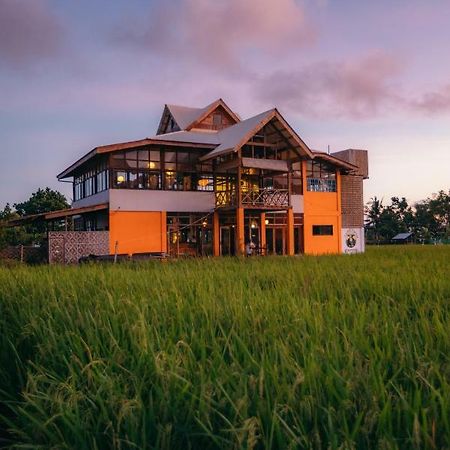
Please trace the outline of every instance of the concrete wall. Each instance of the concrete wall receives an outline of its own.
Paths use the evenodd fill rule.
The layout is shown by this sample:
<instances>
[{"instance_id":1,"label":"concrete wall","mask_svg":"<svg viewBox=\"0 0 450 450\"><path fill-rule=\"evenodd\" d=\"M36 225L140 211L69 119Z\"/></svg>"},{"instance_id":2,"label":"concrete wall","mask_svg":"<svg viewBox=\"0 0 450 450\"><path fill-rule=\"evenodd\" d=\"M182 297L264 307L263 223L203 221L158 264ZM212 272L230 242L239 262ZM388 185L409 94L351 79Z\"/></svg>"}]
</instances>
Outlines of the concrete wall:
<instances>
[{"instance_id":1,"label":"concrete wall","mask_svg":"<svg viewBox=\"0 0 450 450\"><path fill-rule=\"evenodd\" d=\"M291 203L293 208L293 212L296 213L303 213L304 211L304 196L302 195L291 195Z\"/></svg>"},{"instance_id":2,"label":"concrete wall","mask_svg":"<svg viewBox=\"0 0 450 450\"><path fill-rule=\"evenodd\" d=\"M182 212L209 212L213 210L215 205L215 196L213 192L166 191L111 189L109 195L110 207L110 211L159 211Z\"/></svg>"},{"instance_id":3,"label":"concrete wall","mask_svg":"<svg viewBox=\"0 0 450 450\"><path fill-rule=\"evenodd\" d=\"M85 198L79 200L72 203L72 208L75 208L91 206L106 203L110 202L109 201L109 196L110 190L106 190L101 192Z\"/></svg>"}]
</instances>

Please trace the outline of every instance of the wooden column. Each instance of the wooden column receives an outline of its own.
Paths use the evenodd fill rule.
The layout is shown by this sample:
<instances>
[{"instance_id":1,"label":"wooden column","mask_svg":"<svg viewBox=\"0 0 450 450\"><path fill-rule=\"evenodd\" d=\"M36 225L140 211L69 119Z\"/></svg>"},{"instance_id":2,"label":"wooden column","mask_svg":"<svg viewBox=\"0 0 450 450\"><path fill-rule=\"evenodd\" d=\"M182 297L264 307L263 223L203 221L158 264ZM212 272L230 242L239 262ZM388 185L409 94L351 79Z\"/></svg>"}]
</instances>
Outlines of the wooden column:
<instances>
[{"instance_id":1,"label":"wooden column","mask_svg":"<svg viewBox=\"0 0 450 450\"><path fill-rule=\"evenodd\" d=\"M287 255L294 255L294 217L293 208L289 208L287 211L287 235L286 233L287 241Z\"/></svg>"},{"instance_id":2,"label":"wooden column","mask_svg":"<svg viewBox=\"0 0 450 450\"><path fill-rule=\"evenodd\" d=\"M266 219L266 215L264 212L260 214L260 241L261 253L262 255L266 255L266 225L265 221Z\"/></svg>"},{"instance_id":3,"label":"wooden column","mask_svg":"<svg viewBox=\"0 0 450 450\"><path fill-rule=\"evenodd\" d=\"M244 208L240 207L236 209L236 253L239 257L245 255L245 231L244 212Z\"/></svg>"},{"instance_id":4,"label":"wooden column","mask_svg":"<svg viewBox=\"0 0 450 450\"><path fill-rule=\"evenodd\" d=\"M219 214L216 210L213 215L213 256L220 256L220 231L219 218Z\"/></svg>"}]
</instances>

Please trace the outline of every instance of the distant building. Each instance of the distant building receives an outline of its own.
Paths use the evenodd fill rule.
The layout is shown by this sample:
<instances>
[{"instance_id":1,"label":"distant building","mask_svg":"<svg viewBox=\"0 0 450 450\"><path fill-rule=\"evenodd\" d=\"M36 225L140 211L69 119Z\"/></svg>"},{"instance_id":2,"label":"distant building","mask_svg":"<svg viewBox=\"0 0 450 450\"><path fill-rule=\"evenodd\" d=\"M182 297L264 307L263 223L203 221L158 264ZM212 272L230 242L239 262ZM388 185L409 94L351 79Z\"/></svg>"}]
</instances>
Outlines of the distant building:
<instances>
[{"instance_id":1,"label":"distant building","mask_svg":"<svg viewBox=\"0 0 450 450\"><path fill-rule=\"evenodd\" d=\"M413 233L409 232L403 232L405 233L400 233L395 236L390 241L396 244L403 244L412 243L414 238Z\"/></svg>"},{"instance_id":2,"label":"distant building","mask_svg":"<svg viewBox=\"0 0 450 450\"><path fill-rule=\"evenodd\" d=\"M131 254L151 252L197 255L244 255L246 243L252 243L253 253L268 255L320 254L364 251L363 180L368 177L367 150L346 150L331 154L311 150L275 108L243 120L220 99L203 108L165 105L156 135L140 140L96 147L59 174L58 180L72 180L74 201L71 209L47 214L45 219L51 222L64 218L72 223L65 232L49 232L49 261L74 261L87 254Z\"/></svg>"}]
</instances>

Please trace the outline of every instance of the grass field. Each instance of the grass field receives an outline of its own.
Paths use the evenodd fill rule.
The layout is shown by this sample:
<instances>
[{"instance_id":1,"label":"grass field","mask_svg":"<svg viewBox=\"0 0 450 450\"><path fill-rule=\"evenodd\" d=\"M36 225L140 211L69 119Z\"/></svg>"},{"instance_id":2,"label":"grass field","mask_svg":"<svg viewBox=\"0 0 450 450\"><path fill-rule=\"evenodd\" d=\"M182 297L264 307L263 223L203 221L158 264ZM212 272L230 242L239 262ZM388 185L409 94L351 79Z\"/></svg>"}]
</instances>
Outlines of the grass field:
<instances>
[{"instance_id":1,"label":"grass field","mask_svg":"<svg viewBox=\"0 0 450 450\"><path fill-rule=\"evenodd\" d=\"M110 266L0 268L0 425L5 445L15 448L127 449L138 448L178 449L239 448L253 449L322 448L438 449L450 447L450 246L371 247L365 255L343 256L191 260Z\"/></svg>"}]
</instances>

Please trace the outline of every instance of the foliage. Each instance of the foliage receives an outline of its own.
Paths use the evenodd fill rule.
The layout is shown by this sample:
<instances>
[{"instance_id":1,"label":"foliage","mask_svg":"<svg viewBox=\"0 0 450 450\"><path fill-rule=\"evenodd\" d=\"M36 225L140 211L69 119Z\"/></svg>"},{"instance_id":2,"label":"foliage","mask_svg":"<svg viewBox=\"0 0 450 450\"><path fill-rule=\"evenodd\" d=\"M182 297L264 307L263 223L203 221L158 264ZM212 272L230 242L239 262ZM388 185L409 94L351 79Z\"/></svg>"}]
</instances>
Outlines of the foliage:
<instances>
[{"instance_id":1,"label":"foliage","mask_svg":"<svg viewBox=\"0 0 450 450\"><path fill-rule=\"evenodd\" d=\"M0 403L5 402L2 425L9 430L9 445L18 448L130 449L134 448L245 449L327 448L332 449L433 449L450 447L450 342L448 338L450 286L448 267L450 247L445 246L373 247L364 255L310 257L224 258L105 266L16 268L0 270Z\"/></svg>"},{"instance_id":2,"label":"foliage","mask_svg":"<svg viewBox=\"0 0 450 450\"><path fill-rule=\"evenodd\" d=\"M16 245L20 244L27 245L34 243L38 244L42 242L45 236L46 228L46 223L42 220L34 223L12 228L7 228L1 227L1 224L10 220L19 218L23 216L38 214L63 209L70 207L64 195L47 187L44 189L39 189L31 195L29 199L21 203L14 204L14 211L8 202L4 209L0 211L0 248L10 245Z\"/></svg>"},{"instance_id":3,"label":"foliage","mask_svg":"<svg viewBox=\"0 0 450 450\"><path fill-rule=\"evenodd\" d=\"M388 242L397 234L403 232L413 232L417 240L423 242L434 239L444 239L450 237L450 191L447 193L442 190L436 195L421 202L416 203L413 207L409 206L405 198L392 197L390 205L384 206L381 200L376 197L372 198L368 203L365 210L366 216L366 228L368 241L383 242Z\"/></svg>"}]
</instances>

